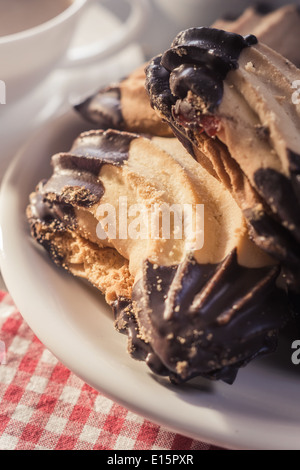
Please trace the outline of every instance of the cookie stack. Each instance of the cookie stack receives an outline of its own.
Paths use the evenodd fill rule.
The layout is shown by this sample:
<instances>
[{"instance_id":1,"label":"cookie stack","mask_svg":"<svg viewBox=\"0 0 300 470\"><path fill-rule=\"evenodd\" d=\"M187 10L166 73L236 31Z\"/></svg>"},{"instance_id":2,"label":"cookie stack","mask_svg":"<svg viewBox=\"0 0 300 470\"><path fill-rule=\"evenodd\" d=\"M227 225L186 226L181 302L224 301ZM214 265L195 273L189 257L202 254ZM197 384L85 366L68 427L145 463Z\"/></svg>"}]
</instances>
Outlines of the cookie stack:
<instances>
[{"instance_id":1,"label":"cookie stack","mask_svg":"<svg viewBox=\"0 0 300 470\"><path fill-rule=\"evenodd\" d=\"M300 190L300 106L295 101L294 83L300 80L300 72L294 63L300 63L300 56L289 34L300 26L300 16L296 7L290 6L272 12L251 8L235 21L221 20L210 28L194 28L180 33L169 49L119 83L110 85L76 106L76 110L94 128L78 137L69 151L52 156L53 175L47 180L40 183L30 197L27 213L32 235L46 250L54 262L76 276L87 279L104 294L106 301L114 310L116 330L128 334L128 351L136 359L145 361L153 373L169 377L176 384L197 376L233 383L239 369L257 357L276 350L280 332L290 317L289 293L297 295L300 290Z\"/></svg>"}]
</instances>

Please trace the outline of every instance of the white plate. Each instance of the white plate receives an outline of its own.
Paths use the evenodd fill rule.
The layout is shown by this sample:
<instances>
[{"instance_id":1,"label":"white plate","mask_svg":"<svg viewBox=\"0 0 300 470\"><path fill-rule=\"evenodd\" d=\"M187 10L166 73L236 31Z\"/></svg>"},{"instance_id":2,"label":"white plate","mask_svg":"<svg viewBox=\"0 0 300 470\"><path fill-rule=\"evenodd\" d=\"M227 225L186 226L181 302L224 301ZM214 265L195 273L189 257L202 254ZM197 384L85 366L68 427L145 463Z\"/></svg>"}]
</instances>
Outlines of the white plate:
<instances>
[{"instance_id":1,"label":"white plate","mask_svg":"<svg viewBox=\"0 0 300 470\"><path fill-rule=\"evenodd\" d=\"M0 252L1 268L8 288L21 313L40 340L72 371L93 387L129 409L171 430L201 440L234 449L300 449L300 409L299 405L300 369L291 364L291 344L295 337L282 343L281 351L271 358L256 361L240 372L236 383L232 386L200 380L195 380L183 386L173 386L164 380L153 377L144 363L140 363L130 358L126 351L127 338L114 331L112 315L100 294L92 288L55 267L31 239L24 213L29 195L39 180L50 175L50 156L57 151L68 150L72 140L85 126L72 112L54 120L35 134L11 165L3 183L0 201Z\"/></svg>"}]
</instances>

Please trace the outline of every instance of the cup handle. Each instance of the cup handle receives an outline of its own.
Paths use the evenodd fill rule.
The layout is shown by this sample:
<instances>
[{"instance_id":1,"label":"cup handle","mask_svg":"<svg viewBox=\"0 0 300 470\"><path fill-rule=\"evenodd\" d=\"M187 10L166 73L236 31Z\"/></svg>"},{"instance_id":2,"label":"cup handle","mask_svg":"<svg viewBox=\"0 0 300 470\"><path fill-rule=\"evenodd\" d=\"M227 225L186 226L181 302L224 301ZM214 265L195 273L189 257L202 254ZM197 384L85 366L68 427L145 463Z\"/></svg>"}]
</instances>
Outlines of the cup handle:
<instances>
[{"instance_id":1,"label":"cup handle","mask_svg":"<svg viewBox=\"0 0 300 470\"><path fill-rule=\"evenodd\" d=\"M132 42L137 36L141 30L147 19L150 8L148 0L123 0L130 4L131 10L127 20L113 33L106 39L89 45L71 48L68 52L66 57L63 63L63 67L75 67L83 65L90 65L97 60L102 60L115 53L118 52Z\"/></svg>"}]
</instances>

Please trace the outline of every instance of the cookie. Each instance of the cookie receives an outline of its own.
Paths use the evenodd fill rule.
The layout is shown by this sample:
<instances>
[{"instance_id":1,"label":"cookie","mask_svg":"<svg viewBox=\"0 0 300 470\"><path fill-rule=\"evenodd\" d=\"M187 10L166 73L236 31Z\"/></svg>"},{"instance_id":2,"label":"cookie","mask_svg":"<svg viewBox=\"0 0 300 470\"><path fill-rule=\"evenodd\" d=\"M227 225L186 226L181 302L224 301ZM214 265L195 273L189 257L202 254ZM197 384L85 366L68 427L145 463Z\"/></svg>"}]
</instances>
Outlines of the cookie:
<instances>
[{"instance_id":1,"label":"cookie","mask_svg":"<svg viewBox=\"0 0 300 470\"><path fill-rule=\"evenodd\" d=\"M214 28L236 33L243 35L252 34L256 36L260 42L270 47L285 57L292 62L298 67L300 66L300 60L298 34L300 27L300 10L298 5L286 5L278 9L274 9L268 4L261 3L248 8L241 16L236 19L221 19L215 22L212 26Z\"/></svg>"},{"instance_id":2,"label":"cookie","mask_svg":"<svg viewBox=\"0 0 300 470\"><path fill-rule=\"evenodd\" d=\"M287 282L290 288L299 291L300 287L299 265L300 217L299 179L300 157L300 108L295 97L294 83L300 80L300 71L288 60L260 42L252 35L244 37L237 34L211 28L193 28L179 34L168 51L152 60L147 69L147 88L152 105L161 117L168 121L174 132L189 152L231 191L248 221L255 242L283 264Z\"/></svg>"},{"instance_id":3,"label":"cookie","mask_svg":"<svg viewBox=\"0 0 300 470\"><path fill-rule=\"evenodd\" d=\"M40 183L32 197L27 213L33 236L50 254L52 259L75 274L88 279L106 295L115 313L117 330L128 333L130 353L133 357L144 360L154 373L170 377L173 382L184 382L196 376L233 383L239 369L258 356L276 350L279 332L288 317L286 293L278 285L280 270L279 264L257 247L250 239L243 213L228 190L195 161L175 138L151 137L113 130L95 130L80 135L69 152L52 156L53 173L49 180ZM73 242L76 248L70 251Z\"/></svg>"},{"instance_id":4,"label":"cookie","mask_svg":"<svg viewBox=\"0 0 300 470\"><path fill-rule=\"evenodd\" d=\"M149 105L149 99L145 90L145 68L147 64L143 64L128 77L117 83L112 84L99 90L76 105L75 110L86 120L98 128L105 129L109 128L138 133L169 137L173 136L171 128L164 122L158 116ZM252 33L262 42L268 45L294 63L300 66L300 51L298 45L298 33L300 25L299 8L293 4L274 10L267 5L261 3L254 7L250 7L239 17L233 21L220 19L214 23L213 27L245 35Z\"/></svg>"},{"instance_id":5,"label":"cookie","mask_svg":"<svg viewBox=\"0 0 300 470\"><path fill-rule=\"evenodd\" d=\"M172 132L167 124L162 122L158 117L149 104L149 100L145 88L145 74L144 70L146 63L134 71L130 76L116 84L105 87L75 106L75 110L86 120L99 128L106 130L110 128L131 132L135 132L159 136L172 136Z\"/></svg>"}]
</instances>

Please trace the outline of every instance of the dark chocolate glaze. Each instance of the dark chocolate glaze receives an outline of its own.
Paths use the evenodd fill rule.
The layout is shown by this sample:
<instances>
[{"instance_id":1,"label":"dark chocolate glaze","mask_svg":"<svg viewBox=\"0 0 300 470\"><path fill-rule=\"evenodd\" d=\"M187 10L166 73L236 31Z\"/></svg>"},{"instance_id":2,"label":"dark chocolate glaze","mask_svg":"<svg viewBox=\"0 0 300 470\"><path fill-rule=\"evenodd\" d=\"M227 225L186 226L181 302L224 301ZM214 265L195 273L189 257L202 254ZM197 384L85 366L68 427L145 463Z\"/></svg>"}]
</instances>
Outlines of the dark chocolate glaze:
<instances>
[{"instance_id":1,"label":"dark chocolate glaze","mask_svg":"<svg viewBox=\"0 0 300 470\"><path fill-rule=\"evenodd\" d=\"M298 209L300 212L300 207L299 209L300 203L300 155L295 153L296 152L288 151L288 156L290 173L291 177L292 189L293 190L296 197L296 199L298 203Z\"/></svg>"},{"instance_id":2,"label":"dark chocolate glaze","mask_svg":"<svg viewBox=\"0 0 300 470\"><path fill-rule=\"evenodd\" d=\"M276 7L275 5L272 5L272 3L260 2L256 2L253 7L255 12L262 16L264 16L275 11Z\"/></svg>"},{"instance_id":3,"label":"dark chocolate glaze","mask_svg":"<svg viewBox=\"0 0 300 470\"><path fill-rule=\"evenodd\" d=\"M145 86L150 98L151 105L161 113L168 122L172 121L173 114L177 114L178 120L182 115L186 122L195 125L197 117L194 107L186 98L189 91L200 97L207 112L213 112L222 100L224 87L223 83L229 71L238 69L238 60L242 50L257 43L256 37L252 35L244 37L237 34L211 28L201 27L203 28L192 28L182 32L176 37L170 49L163 54L156 57L146 66L146 79Z\"/></svg>"},{"instance_id":4,"label":"dark chocolate glaze","mask_svg":"<svg viewBox=\"0 0 300 470\"><path fill-rule=\"evenodd\" d=\"M255 12L261 16L264 16L272 12L276 9L275 5L269 4L271 3L261 2L255 2L251 7ZM240 11L232 12L234 11L228 11L228 12L223 15L222 15L221 19L225 21L231 22L235 21L239 19L241 15Z\"/></svg>"},{"instance_id":5,"label":"dark chocolate glaze","mask_svg":"<svg viewBox=\"0 0 300 470\"><path fill-rule=\"evenodd\" d=\"M292 185L291 180L281 173L269 168L261 168L255 172L254 179L257 189L267 203L272 207L274 207L276 213L279 218L288 229L297 242L300 243L300 200L299 196L300 188L300 182L296 177L292 178ZM298 249L300 255L300 246L299 244ZM293 190L295 186L296 191Z\"/></svg>"},{"instance_id":6,"label":"dark chocolate glaze","mask_svg":"<svg viewBox=\"0 0 300 470\"><path fill-rule=\"evenodd\" d=\"M188 92L191 91L202 99L208 111L213 112L220 103L223 95L223 83L229 71L234 70L238 68L238 60L242 50L257 43L256 37L252 35L244 37L240 35L212 28L201 27L189 29L180 33L175 39L170 49L163 54L161 60L161 66L169 72L169 87L173 95L180 99L186 98Z\"/></svg>"},{"instance_id":7,"label":"dark chocolate glaze","mask_svg":"<svg viewBox=\"0 0 300 470\"><path fill-rule=\"evenodd\" d=\"M296 292L300 292L300 182L299 161L299 155L290 152L290 178L270 168L262 168L254 173L254 180L260 194L269 206L273 212L272 218L266 213L259 218L255 217L250 221L260 239L268 239L269 242L266 249L270 254L281 262L283 266L283 273L289 288Z\"/></svg>"},{"instance_id":8,"label":"dark chocolate glaze","mask_svg":"<svg viewBox=\"0 0 300 470\"><path fill-rule=\"evenodd\" d=\"M88 207L98 203L104 193L104 189L98 177L101 169L104 164L109 164L120 166L128 159L130 143L139 136L123 132L119 132L112 130L105 131L101 130L95 130L83 134L77 139L69 152L55 155L52 159L52 163L54 171L52 176L43 187L43 193L48 194L57 195L61 202L66 203L71 203L77 206Z\"/></svg>"},{"instance_id":9,"label":"dark chocolate glaze","mask_svg":"<svg viewBox=\"0 0 300 470\"><path fill-rule=\"evenodd\" d=\"M228 22L232 22L238 20L240 17L240 12L234 12L228 11L227 13L223 14L220 18L220 19Z\"/></svg>"},{"instance_id":10,"label":"dark chocolate glaze","mask_svg":"<svg viewBox=\"0 0 300 470\"><path fill-rule=\"evenodd\" d=\"M240 266L237 261L236 253L234 251L224 262L216 265L201 265L191 258L176 266L155 266L147 261L144 262L143 278L135 285L132 299L120 298L112 304L116 330L128 335L128 352L135 360L144 361L154 374L167 377L174 383L184 382L196 376L233 383L239 369L256 357L275 351L277 344L278 330L283 326L287 315L287 303L284 292L277 289L275 285L279 267L269 267L257 269L250 269ZM31 202L31 215L30 222L33 236L45 249L56 264L67 268L62 255L57 249L55 242L46 235L76 229L76 224L71 205L50 203L39 193ZM178 362L185 365L182 370L177 368ZM147 330L147 339L140 334Z\"/></svg>"},{"instance_id":11,"label":"dark chocolate glaze","mask_svg":"<svg viewBox=\"0 0 300 470\"><path fill-rule=\"evenodd\" d=\"M286 294L275 287L279 267L270 267L251 269L240 266L237 261L236 252L232 252L222 263L215 265L200 265L193 259L189 259L177 266L165 267L152 265L149 261L144 263L143 278L134 286L133 299L137 306L138 323L147 333L147 338L156 354L170 371L174 381L184 381L198 375L212 379L221 379L232 384L239 368L245 365L254 358L263 354L272 352L276 348L278 331L284 324L286 317Z\"/></svg>"},{"instance_id":12,"label":"dark chocolate glaze","mask_svg":"<svg viewBox=\"0 0 300 470\"><path fill-rule=\"evenodd\" d=\"M113 305L116 329L128 333L130 354L137 359L143 360L155 374L167 376L174 382L178 383L199 375L213 380L220 379L230 383L234 381L238 369L257 356L273 351L276 347L278 331L284 322L287 305L283 291L278 290L275 285L278 274L278 267L251 269L238 265L236 252L232 252L222 263L214 265L200 265L192 258L187 259L179 265L169 267L152 265L148 260L144 261L142 277L134 286L132 299L120 299ZM101 198L103 188L98 178L102 164L121 165L127 160L130 144L138 135L109 130L84 133L76 140L69 153L55 155L52 161L54 168L53 176L46 182L41 183L31 204L29 218L34 236L48 252L53 260L66 268L63 257L49 235L76 229L75 207L89 204ZM85 191L87 200L80 199Z\"/></svg>"},{"instance_id":13,"label":"dark chocolate glaze","mask_svg":"<svg viewBox=\"0 0 300 470\"><path fill-rule=\"evenodd\" d=\"M100 128L106 130L110 128L113 129L118 129L122 130L124 126L124 121L122 113L121 100L121 92L120 87L116 86L112 87L108 87L103 90L101 90L79 104L74 106L75 110L85 119Z\"/></svg>"},{"instance_id":14,"label":"dark chocolate glaze","mask_svg":"<svg viewBox=\"0 0 300 470\"><path fill-rule=\"evenodd\" d=\"M290 169L290 171L296 173L294 174L299 174L300 172L300 154L298 154L290 150L288 150L288 157Z\"/></svg>"},{"instance_id":15,"label":"dark chocolate glaze","mask_svg":"<svg viewBox=\"0 0 300 470\"><path fill-rule=\"evenodd\" d=\"M45 250L47 252L54 263L60 266L64 264L64 255L60 252L50 234L61 234L66 233L67 230L74 230L76 227L76 219L73 207L69 204L64 203L57 200L47 200L42 193L45 182L41 182L35 193L30 197L30 205L27 210L27 216L31 231L32 236Z\"/></svg>"},{"instance_id":16,"label":"dark chocolate glaze","mask_svg":"<svg viewBox=\"0 0 300 470\"><path fill-rule=\"evenodd\" d=\"M166 53L154 59L147 68L146 87L153 107L160 111L171 126L174 133L191 155L195 158L196 136L205 130L209 136L216 136L219 124L217 116L210 114L222 99L224 75L237 66L239 54L244 48L257 41L252 35L247 39L233 33L228 33L207 28L196 28L180 33ZM290 287L300 292L299 260L300 222L300 156L296 152L288 151L290 178L273 170L261 169L254 175L255 185L253 192L257 200L261 200L263 211L258 218L255 208L247 210L245 214L255 242L262 248L283 264L283 271ZM260 138L268 139L269 129L263 126L258 129ZM193 92L192 98L186 97L188 90ZM202 80L203 70L208 80ZM200 102L194 102L196 96L201 98ZM203 102L203 113L200 111Z\"/></svg>"},{"instance_id":17,"label":"dark chocolate glaze","mask_svg":"<svg viewBox=\"0 0 300 470\"><path fill-rule=\"evenodd\" d=\"M115 327L119 332L128 336L128 353L135 359L141 361L145 361L148 366L153 373L162 376L168 376L170 372L163 364L159 358L154 352L151 346L151 344L147 343L141 339L138 324L134 312L133 304L131 299L119 298L114 302L112 306L115 318Z\"/></svg>"},{"instance_id":18,"label":"dark chocolate glaze","mask_svg":"<svg viewBox=\"0 0 300 470\"><path fill-rule=\"evenodd\" d=\"M152 106L157 109L167 118L171 117L172 106L176 104L176 97L172 95L169 85L170 74L161 64L161 60L162 56L158 55L150 61L148 65L145 70L146 74L146 79L145 83L146 89L149 95Z\"/></svg>"},{"instance_id":19,"label":"dark chocolate glaze","mask_svg":"<svg viewBox=\"0 0 300 470\"><path fill-rule=\"evenodd\" d=\"M125 132L96 130L84 133L77 138L69 152L57 154L52 157L53 174L49 179L41 182L38 186L35 193L31 197L30 205L28 211L28 217L32 235L45 249L56 264L60 265L64 263L63 256L58 251L54 241L46 235L75 230L77 225L75 207L89 207L99 202L104 193L103 185L98 177L101 169L104 164L120 166L128 159L130 143L139 136L133 134L129 134Z\"/></svg>"},{"instance_id":20,"label":"dark chocolate glaze","mask_svg":"<svg viewBox=\"0 0 300 470\"><path fill-rule=\"evenodd\" d=\"M291 318L292 316L293 320L296 320L296 324L300 329L300 295L292 291L289 291L288 295L289 297L289 307L291 314ZM300 334L300 330L299 328L299 332Z\"/></svg>"},{"instance_id":21,"label":"dark chocolate glaze","mask_svg":"<svg viewBox=\"0 0 300 470\"><path fill-rule=\"evenodd\" d=\"M81 134L75 142L70 151L73 156L78 156L83 163L79 163L85 166L84 159L91 163L91 166L88 166L89 171L98 174L102 165L105 163L117 165L121 165L129 158L129 150L131 142L140 136L135 134L124 132L119 132L112 130L102 131L104 130L95 130Z\"/></svg>"},{"instance_id":22,"label":"dark chocolate glaze","mask_svg":"<svg viewBox=\"0 0 300 470\"><path fill-rule=\"evenodd\" d=\"M44 199L42 194L44 186L46 182L41 182L35 194L31 199L31 207L34 208L34 217L38 220L43 222L48 225L55 224L55 228L58 229L63 230L67 227L73 227L75 224L75 217L73 208L70 205L61 203L56 203L56 201L48 201Z\"/></svg>"},{"instance_id":23,"label":"dark chocolate glaze","mask_svg":"<svg viewBox=\"0 0 300 470\"><path fill-rule=\"evenodd\" d=\"M196 160L196 157L194 147L192 141L192 137L190 138L189 139L186 135L186 133L181 132L178 127L170 123L169 125L174 135L179 141L186 149L189 154Z\"/></svg>"}]
</instances>

